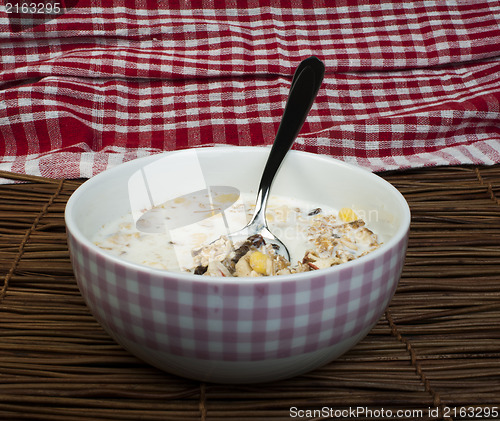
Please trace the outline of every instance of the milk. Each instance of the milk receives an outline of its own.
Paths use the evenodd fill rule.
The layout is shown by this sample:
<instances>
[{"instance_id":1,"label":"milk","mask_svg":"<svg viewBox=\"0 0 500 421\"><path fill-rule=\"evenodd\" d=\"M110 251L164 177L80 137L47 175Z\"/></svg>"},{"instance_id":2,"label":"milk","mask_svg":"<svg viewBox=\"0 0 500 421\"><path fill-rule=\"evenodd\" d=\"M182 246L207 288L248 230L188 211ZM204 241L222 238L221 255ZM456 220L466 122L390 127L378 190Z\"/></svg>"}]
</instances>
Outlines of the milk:
<instances>
[{"instance_id":1,"label":"milk","mask_svg":"<svg viewBox=\"0 0 500 421\"><path fill-rule=\"evenodd\" d=\"M243 228L252 216L255 205L255 195L247 193L208 192L204 195L183 196L146 211L138 219L131 214L126 215L101 227L93 239L94 243L108 252L132 262L171 271L182 271L191 270L194 266L192 251L200 248L222 236ZM303 259L306 250L310 249L314 240L310 231L313 221L323 215L338 215L338 210L326 206L278 196L270 196L266 213L270 230L286 245L290 253L292 265ZM358 243L353 253L359 255L366 251L368 246ZM326 228L332 231L332 225Z\"/></svg>"}]
</instances>

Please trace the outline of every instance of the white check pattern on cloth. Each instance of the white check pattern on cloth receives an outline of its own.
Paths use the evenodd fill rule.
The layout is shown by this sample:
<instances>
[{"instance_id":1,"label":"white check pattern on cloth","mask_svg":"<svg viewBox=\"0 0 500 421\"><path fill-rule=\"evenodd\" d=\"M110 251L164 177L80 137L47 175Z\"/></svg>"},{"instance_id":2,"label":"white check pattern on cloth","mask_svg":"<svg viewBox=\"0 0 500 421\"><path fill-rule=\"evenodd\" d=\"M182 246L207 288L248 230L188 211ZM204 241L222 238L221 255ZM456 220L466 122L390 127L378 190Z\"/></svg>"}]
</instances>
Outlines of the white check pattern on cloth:
<instances>
[{"instance_id":1,"label":"white check pattern on cloth","mask_svg":"<svg viewBox=\"0 0 500 421\"><path fill-rule=\"evenodd\" d=\"M214 145L265 145L273 142L295 68L303 58L314 54L324 61L327 71L319 95L293 148L328 155L377 171L448 164L491 164L500 162L500 2L487 0L346 2L338 5L315 0L310 8L295 0L272 1L268 5L238 0L233 8L217 8L209 1L161 2L148 7L149 2L116 0L111 8L86 0L74 1L73 7L62 1L62 11L54 20L42 15L27 19L8 12L0 5L0 170L54 177L88 177L130 159L163 151Z\"/></svg>"},{"instance_id":2,"label":"white check pattern on cloth","mask_svg":"<svg viewBox=\"0 0 500 421\"><path fill-rule=\"evenodd\" d=\"M177 280L174 273L154 272L124 264L116 264L78 242L69 234L69 244L78 285L93 314L103 327L140 346L184 357L225 361L255 361L290 357L325 348L365 331L374 325L391 299L399 280L407 241L406 237L374 259L360 259L356 265L347 265L331 275L314 274L308 279L266 282L228 283L202 277L197 281Z\"/></svg>"}]
</instances>

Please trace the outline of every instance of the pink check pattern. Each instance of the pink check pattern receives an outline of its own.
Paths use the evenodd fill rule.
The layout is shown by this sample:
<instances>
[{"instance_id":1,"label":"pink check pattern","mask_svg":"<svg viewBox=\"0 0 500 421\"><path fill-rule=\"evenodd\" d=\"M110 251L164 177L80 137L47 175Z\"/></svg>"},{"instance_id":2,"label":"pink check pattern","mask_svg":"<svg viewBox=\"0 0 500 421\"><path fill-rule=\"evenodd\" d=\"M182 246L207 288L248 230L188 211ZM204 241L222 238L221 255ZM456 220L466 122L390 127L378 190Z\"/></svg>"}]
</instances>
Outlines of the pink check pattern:
<instances>
[{"instance_id":1,"label":"pink check pattern","mask_svg":"<svg viewBox=\"0 0 500 421\"><path fill-rule=\"evenodd\" d=\"M323 271L315 273L310 280L295 280L234 284L203 279L193 282L176 279L175 275L167 272L155 273L114 263L77 241L69 234L69 243L78 285L92 313L105 329L131 342L155 351L159 350L174 355L199 359L225 361L256 361L290 357L321 349L367 331L376 323L392 297L400 277L406 249L407 237L374 259L360 259L356 265L347 265L331 275L325 275Z\"/></svg>"},{"instance_id":2,"label":"pink check pattern","mask_svg":"<svg viewBox=\"0 0 500 421\"><path fill-rule=\"evenodd\" d=\"M231 2L230 9L222 1L194 0L152 2L123 0L96 2L88 0L61 0L58 15L19 13L0 5L0 169L51 177L89 177L105 169L136 157L172 150L214 145L265 145L273 142L295 66L304 58L314 54L325 62L327 73L317 99L294 147L305 151L329 155L377 171L447 164L491 164L500 162L500 2L496 1L466 0L457 2L401 1L344 2L273 0L265 5L253 0Z\"/></svg>"}]
</instances>

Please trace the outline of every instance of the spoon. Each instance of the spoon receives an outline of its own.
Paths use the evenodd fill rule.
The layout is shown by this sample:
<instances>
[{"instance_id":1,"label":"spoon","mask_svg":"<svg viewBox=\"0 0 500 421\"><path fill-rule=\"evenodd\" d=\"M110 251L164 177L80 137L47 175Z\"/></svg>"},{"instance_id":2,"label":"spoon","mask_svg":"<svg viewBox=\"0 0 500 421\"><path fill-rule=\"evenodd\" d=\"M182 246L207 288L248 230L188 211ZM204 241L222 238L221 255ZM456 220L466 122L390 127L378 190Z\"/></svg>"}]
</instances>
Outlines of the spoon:
<instances>
[{"instance_id":1,"label":"spoon","mask_svg":"<svg viewBox=\"0 0 500 421\"><path fill-rule=\"evenodd\" d=\"M311 56L301 62L295 71L285 109L272 147L262 175L258 191L254 213L249 223L241 230L231 233L226 237L234 244L243 242L250 237L256 235L261 235L267 243L271 244L276 253L290 261L290 254L284 243L269 230L265 214L271 186L284 158L290 149L300 131L314 101L323 79L325 68L323 63L318 58Z\"/></svg>"}]
</instances>

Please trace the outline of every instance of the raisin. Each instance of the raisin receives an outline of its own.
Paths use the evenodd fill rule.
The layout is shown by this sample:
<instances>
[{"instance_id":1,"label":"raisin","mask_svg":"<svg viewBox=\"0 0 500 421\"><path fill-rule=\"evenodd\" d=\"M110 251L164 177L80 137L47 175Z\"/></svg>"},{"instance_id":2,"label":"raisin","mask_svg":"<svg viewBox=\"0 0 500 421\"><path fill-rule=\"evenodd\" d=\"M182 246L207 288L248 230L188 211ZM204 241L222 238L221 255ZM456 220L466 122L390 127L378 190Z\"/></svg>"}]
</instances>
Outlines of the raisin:
<instances>
[{"instance_id":1,"label":"raisin","mask_svg":"<svg viewBox=\"0 0 500 421\"><path fill-rule=\"evenodd\" d=\"M266 244L264 238L260 234L256 234L247 238L239 248L235 250L235 256L230 260L235 264L253 247L258 248L261 246Z\"/></svg>"},{"instance_id":2,"label":"raisin","mask_svg":"<svg viewBox=\"0 0 500 421\"><path fill-rule=\"evenodd\" d=\"M248 237L247 241L251 243L254 247L258 248L261 246L266 244L264 239L261 234L256 234L249 237Z\"/></svg>"},{"instance_id":3,"label":"raisin","mask_svg":"<svg viewBox=\"0 0 500 421\"><path fill-rule=\"evenodd\" d=\"M322 209L321 208L317 208L308 213L308 216L311 216L316 215L322 212Z\"/></svg>"},{"instance_id":4,"label":"raisin","mask_svg":"<svg viewBox=\"0 0 500 421\"><path fill-rule=\"evenodd\" d=\"M239 248L235 250L235 255L232 259L233 262L236 263L248 252L250 248L250 244L248 242L244 242Z\"/></svg>"},{"instance_id":5,"label":"raisin","mask_svg":"<svg viewBox=\"0 0 500 421\"><path fill-rule=\"evenodd\" d=\"M209 266L207 266L200 265L196 267L194 271L194 274L198 275L202 275L207 271L208 267Z\"/></svg>"}]
</instances>

